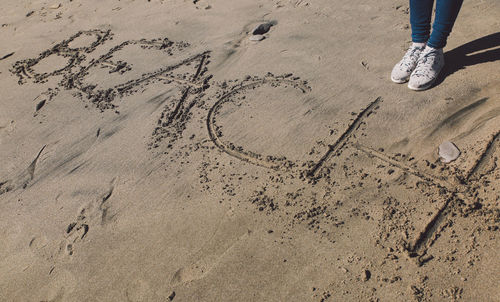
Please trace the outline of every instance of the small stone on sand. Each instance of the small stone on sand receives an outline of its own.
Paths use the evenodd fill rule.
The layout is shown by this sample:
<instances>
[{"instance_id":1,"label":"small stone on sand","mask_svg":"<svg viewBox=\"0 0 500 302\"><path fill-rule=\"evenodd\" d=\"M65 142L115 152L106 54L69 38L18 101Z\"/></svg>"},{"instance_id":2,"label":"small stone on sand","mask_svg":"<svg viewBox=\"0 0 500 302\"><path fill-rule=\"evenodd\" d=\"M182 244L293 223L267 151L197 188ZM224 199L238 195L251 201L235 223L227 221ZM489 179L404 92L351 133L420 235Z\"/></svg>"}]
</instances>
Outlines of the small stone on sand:
<instances>
[{"instance_id":1,"label":"small stone on sand","mask_svg":"<svg viewBox=\"0 0 500 302\"><path fill-rule=\"evenodd\" d=\"M460 151L452 142L446 141L439 146L438 153L441 158L442 162L446 163L450 163L458 158L460 154Z\"/></svg>"},{"instance_id":2,"label":"small stone on sand","mask_svg":"<svg viewBox=\"0 0 500 302\"><path fill-rule=\"evenodd\" d=\"M362 274L362 278L364 282L365 280L365 282L369 280L371 277L371 272L368 270L364 270Z\"/></svg>"},{"instance_id":3,"label":"small stone on sand","mask_svg":"<svg viewBox=\"0 0 500 302\"><path fill-rule=\"evenodd\" d=\"M252 32L253 35L262 35L268 32L273 25L273 23L267 22L269 23L264 23L257 26Z\"/></svg>"},{"instance_id":4,"label":"small stone on sand","mask_svg":"<svg viewBox=\"0 0 500 302\"><path fill-rule=\"evenodd\" d=\"M266 36L261 35L252 35L249 39L249 40L254 41L261 41L266 38L264 37Z\"/></svg>"}]
</instances>

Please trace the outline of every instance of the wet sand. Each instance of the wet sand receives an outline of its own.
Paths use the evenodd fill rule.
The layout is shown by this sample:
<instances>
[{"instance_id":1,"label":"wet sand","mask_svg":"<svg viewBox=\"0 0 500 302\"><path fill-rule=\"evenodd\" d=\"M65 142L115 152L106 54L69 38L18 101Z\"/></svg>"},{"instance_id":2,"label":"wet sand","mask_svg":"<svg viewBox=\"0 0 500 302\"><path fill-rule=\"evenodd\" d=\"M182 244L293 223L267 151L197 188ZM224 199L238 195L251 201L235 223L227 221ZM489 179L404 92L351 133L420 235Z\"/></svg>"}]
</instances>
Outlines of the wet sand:
<instances>
[{"instance_id":1,"label":"wet sand","mask_svg":"<svg viewBox=\"0 0 500 302\"><path fill-rule=\"evenodd\" d=\"M390 71L409 45L408 1L237 1L62 1L8 1L4 2L0 20L0 237L0 301L500 301L500 264L498 260L500 216L500 61L499 4L495 1L466 1L445 50L446 67L435 88L417 93L390 81ZM438 147L448 140L460 150L460 157L447 164L439 158ZM251 38L254 27L269 22L273 25L261 37Z\"/></svg>"}]
</instances>

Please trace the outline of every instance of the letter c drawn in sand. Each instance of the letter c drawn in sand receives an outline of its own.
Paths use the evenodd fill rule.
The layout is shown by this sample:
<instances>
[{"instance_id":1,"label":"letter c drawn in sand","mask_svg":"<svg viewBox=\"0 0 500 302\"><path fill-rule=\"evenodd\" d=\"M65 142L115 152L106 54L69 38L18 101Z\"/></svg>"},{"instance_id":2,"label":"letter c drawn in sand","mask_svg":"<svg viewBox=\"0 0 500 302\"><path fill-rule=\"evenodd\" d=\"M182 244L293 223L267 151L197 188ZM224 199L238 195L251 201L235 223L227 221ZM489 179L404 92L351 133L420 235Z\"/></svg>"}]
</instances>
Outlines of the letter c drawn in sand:
<instances>
[{"instance_id":1,"label":"letter c drawn in sand","mask_svg":"<svg viewBox=\"0 0 500 302\"><path fill-rule=\"evenodd\" d=\"M215 121L217 115L224 104L232 101L232 97L238 94L242 94L246 91L255 89L266 85L271 87L286 86L299 90L305 93L309 92L311 89L306 82L289 78L290 75L286 76L268 76L261 78L253 78L247 81L244 81L223 94L209 110L207 118L207 127L210 138L213 142L220 150L229 155L240 160L259 166L275 170L283 170L288 171L298 164L283 157L265 156L249 151L244 150L241 146L236 146L232 143L223 141L221 132Z\"/></svg>"}]
</instances>

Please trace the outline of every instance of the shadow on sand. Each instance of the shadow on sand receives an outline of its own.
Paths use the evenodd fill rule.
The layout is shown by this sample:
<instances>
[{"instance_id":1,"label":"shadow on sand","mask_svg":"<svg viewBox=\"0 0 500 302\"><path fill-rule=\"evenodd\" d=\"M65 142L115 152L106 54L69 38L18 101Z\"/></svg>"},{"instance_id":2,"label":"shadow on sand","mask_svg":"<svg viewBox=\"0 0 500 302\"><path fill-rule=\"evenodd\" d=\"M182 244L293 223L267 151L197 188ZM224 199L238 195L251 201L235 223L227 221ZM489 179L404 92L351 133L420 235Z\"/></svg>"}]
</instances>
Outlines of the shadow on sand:
<instances>
[{"instance_id":1,"label":"shadow on sand","mask_svg":"<svg viewBox=\"0 0 500 302\"><path fill-rule=\"evenodd\" d=\"M449 51L444 54L446 64L441 73L434 86L441 84L445 79L445 78L459 70L464 69L468 66L500 60L500 48L494 48L500 46L500 31L483 37L467 43Z\"/></svg>"}]
</instances>

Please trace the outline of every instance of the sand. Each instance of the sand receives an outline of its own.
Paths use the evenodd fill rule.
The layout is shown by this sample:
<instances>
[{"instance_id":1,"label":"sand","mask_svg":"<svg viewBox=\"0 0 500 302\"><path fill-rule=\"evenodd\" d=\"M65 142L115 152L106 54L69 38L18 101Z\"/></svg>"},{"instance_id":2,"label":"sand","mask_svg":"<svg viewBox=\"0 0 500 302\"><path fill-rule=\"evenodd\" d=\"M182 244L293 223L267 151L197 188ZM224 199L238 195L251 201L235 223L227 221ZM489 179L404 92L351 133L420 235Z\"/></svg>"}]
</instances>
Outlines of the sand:
<instances>
[{"instance_id":1,"label":"sand","mask_svg":"<svg viewBox=\"0 0 500 302\"><path fill-rule=\"evenodd\" d=\"M500 301L499 227L500 223L500 64L499 1L466 0L445 51L447 64L435 88L418 93L390 81L390 71L409 45L408 1L287 0L111 1L3 1L0 15L0 272L0 301ZM448 164L440 160L437 147L448 140L460 150L460 156ZM266 22L274 24L260 41L251 41L252 30Z\"/></svg>"}]
</instances>

